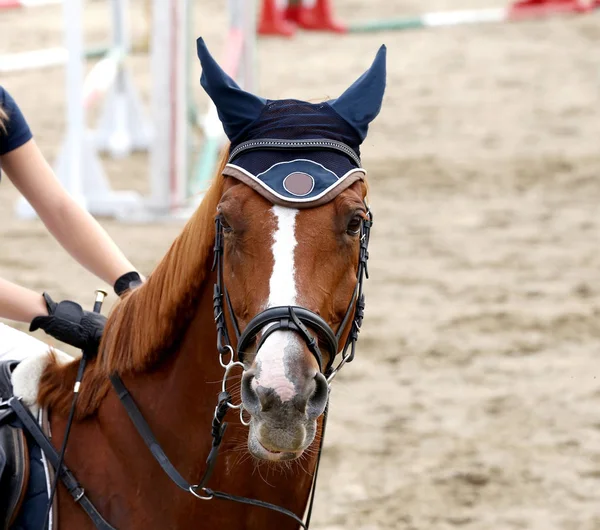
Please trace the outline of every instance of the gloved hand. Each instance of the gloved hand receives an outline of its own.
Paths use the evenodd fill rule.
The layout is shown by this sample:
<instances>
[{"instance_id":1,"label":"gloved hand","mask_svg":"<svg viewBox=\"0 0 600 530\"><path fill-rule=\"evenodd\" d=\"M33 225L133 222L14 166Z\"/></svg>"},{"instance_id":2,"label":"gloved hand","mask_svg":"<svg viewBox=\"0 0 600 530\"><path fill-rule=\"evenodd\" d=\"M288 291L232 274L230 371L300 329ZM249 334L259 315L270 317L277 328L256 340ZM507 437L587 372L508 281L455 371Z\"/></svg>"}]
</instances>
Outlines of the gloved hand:
<instances>
[{"instance_id":1,"label":"gloved hand","mask_svg":"<svg viewBox=\"0 0 600 530\"><path fill-rule=\"evenodd\" d=\"M47 293L43 293L48 311L48 316L38 316L32 320L29 330L34 331L41 328L48 334L61 341L81 349L86 353L96 354L106 322L106 317L98 313L83 310L79 304L71 301L54 302Z\"/></svg>"},{"instance_id":2,"label":"gloved hand","mask_svg":"<svg viewBox=\"0 0 600 530\"><path fill-rule=\"evenodd\" d=\"M126 292L131 289L133 289L141 285L143 282L138 272L133 271L124 274L115 281L114 287L115 293L120 297Z\"/></svg>"}]
</instances>

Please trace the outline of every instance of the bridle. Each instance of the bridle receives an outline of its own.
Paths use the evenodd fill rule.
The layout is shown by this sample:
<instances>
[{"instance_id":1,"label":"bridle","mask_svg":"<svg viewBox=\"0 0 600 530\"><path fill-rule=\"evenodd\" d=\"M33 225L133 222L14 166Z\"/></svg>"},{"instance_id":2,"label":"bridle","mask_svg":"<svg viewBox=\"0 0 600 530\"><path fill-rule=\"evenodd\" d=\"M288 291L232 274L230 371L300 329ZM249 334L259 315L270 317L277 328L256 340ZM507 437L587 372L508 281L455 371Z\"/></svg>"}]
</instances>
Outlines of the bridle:
<instances>
[{"instance_id":1,"label":"bridle","mask_svg":"<svg viewBox=\"0 0 600 530\"><path fill-rule=\"evenodd\" d=\"M212 271L216 271L216 280L213 293L213 306L214 318L217 330L217 349L221 366L225 369L220 396L231 396L227 390L227 382L231 368L238 366L245 370L244 359L246 350L253 342L257 341L255 352L259 350L269 336L276 331L292 331L300 335L317 361L320 370L327 379L328 386L343 366L355 358L356 344L364 316L365 300L363 289L364 278L368 278L368 247L373 218L371 210L367 208L367 213L361 224L359 244L359 259L357 271L357 281L345 314L336 333L320 315L306 308L298 306L278 306L267 308L252 318L242 333L227 290L223 282L224 242L223 222L218 214L215 219L215 239ZM328 414L328 401L325 409L316 464L307 511L306 522L299 520L296 515L289 512L287 514L298 521L303 528L308 529L312 512ZM234 349L231 343L223 307L224 299L237 341L237 361L235 361ZM317 331L325 343L329 354L329 360L326 366L323 365L323 357L318 341L311 333L310 329ZM234 406L229 399L225 406L239 410L240 421L244 425L250 425L243 418L243 403ZM339 352L339 343L352 316L352 324L341 352ZM213 434L216 424L219 406L217 406L213 420ZM341 353L341 359L334 369L333 364L338 353ZM261 504L264 507L274 509L273 505ZM261 338L257 340L258 334L262 332ZM227 424L222 424L223 432Z\"/></svg>"},{"instance_id":2,"label":"bridle","mask_svg":"<svg viewBox=\"0 0 600 530\"><path fill-rule=\"evenodd\" d=\"M320 370L330 383L344 364L354 359L356 344L364 316L365 302L363 291L363 282L368 276L368 246L373 216L368 208L366 218L362 220L360 231L360 245L356 284L345 314L336 333L320 315L306 308L298 306L279 306L267 308L252 318L242 333L230 301L228 292L223 282L224 238L223 225L219 215L215 220L215 240L212 270L216 272L217 279L214 286L213 301L214 317L217 329L217 348L222 366L229 365L224 360L229 355L229 363L233 360L234 349L231 344L223 307L224 299L237 341L237 356L239 363L244 364L244 353L262 331L262 335L255 346L257 352L269 335L277 331L293 331L300 335L317 361ZM324 342L329 353L329 360L326 366L323 365L323 356L317 340L309 330L316 330ZM343 348L340 353L339 344L352 316L352 324ZM342 356L338 365L333 369L334 360L338 353Z\"/></svg>"},{"instance_id":3,"label":"bridle","mask_svg":"<svg viewBox=\"0 0 600 530\"><path fill-rule=\"evenodd\" d=\"M269 308L261 312L250 321L242 333L239 328L223 278L224 241L223 226L219 217L216 218L213 269L216 273L213 298L214 317L217 331L217 346L220 364L225 370L217 404L213 415L211 432L213 440L203 476L197 484L190 484L171 463L120 377L116 372L109 377L112 385L136 429L153 456L172 481L183 490L202 500L221 499L266 508L283 514L293 519L304 529L308 529L311 517L327 418L328 404L325 409L317 460L308 507L306 522L291 511L271 503L212 490L207 485L216 464L221 443L228 424L223 421L229 409L239 409L241 423L249 425L243 418L243 403L234 406L231 395L227 390L227 382L232 368L236 366L245 369L243 351L263 333L257 344L257 351L269 335L280 330L290 330L300 335L317 361L320 369L330 383L345 363L353 361L365 307L363 283L368 276L367 266L369 237L373 219L371 211L367 209L367 217L363 219L360 231L360 246L356 285L344 317L336 333L327 322L311 310L297 306L282 306ZM67 467L30 412L19 399L12 397L8 403L40 447L73 498L88 515L98 530L116 530L101 515L89 499L71 471ZM224 298L237 339L237 359L230 339L223 309ZM310 330L317 331L322 339L329 353L329 361L325 367L319 343ZM85 351L79 366L78 382L82 379L87 357ZM338 351L340 341L351 319L352 323L342 350ZM69 427L73 418L71 413L63 443L66 448ZM333 364L337 353L341 353L341 359L334 369ZM77 384L72 410L79 390Z\"/></svg>"}]
</instances>

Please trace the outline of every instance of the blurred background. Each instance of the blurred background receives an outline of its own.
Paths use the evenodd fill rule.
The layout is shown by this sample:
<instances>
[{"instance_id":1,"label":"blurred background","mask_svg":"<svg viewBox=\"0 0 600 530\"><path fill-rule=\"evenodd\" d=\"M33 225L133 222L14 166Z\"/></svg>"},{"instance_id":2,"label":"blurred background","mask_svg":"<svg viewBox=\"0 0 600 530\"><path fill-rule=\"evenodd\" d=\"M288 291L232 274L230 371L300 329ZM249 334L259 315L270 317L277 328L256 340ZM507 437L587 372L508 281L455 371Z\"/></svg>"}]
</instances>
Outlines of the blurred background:
<instances>
[{"instance_id":1,"label":"blurred background","mask_svg":"<svg viewBox=\"0 0 600 530\"><path fill-rule=\"evenodd\" d=\"M266 98L320 99L337 96L368 67L381 43L388 45L388 87L382 111L363 146L363 163L369 172L370 198L374 214L366 316L356 360L336 378L316 502L315 529L600 530L600 33L600 11L521 21L346 34L297 30L293 38L260 36L257 41L257 91ZM19 220L14 213L18 193L5 178L0 187L0 277L91 307L98 282L67 255L38 221ZM65 135L65 71L59 67L0 73L0 83L17 99L47 159L54 161ZM0 54L63 45L62 7L52 6L0 11ZM332 3L339 23L358 24L374 19L388 21L442 10L504 8L504 0L337 0ZM138 224L105 218L100 221L141 272L149 274L184 225L182 219ZM142 0L131 3L132 54L125 60L143 102L149 104L151 85L149 56L144 45L149 31L148 9ZM226 46L227 4L223 0L196 1L189 44L202 34L218 58ZM113 188L149 192L149 162L147 152L120 158L101 158ZM95 0L85 3L84 30L86 44L105 43L112 33L109 1ZM208 105L197 82L192 96L201 112ZM190 77L197 81L201 69L192 61ZM195 136L193 150L201 149L202 134ZM96 107L88 115L93 125Z\"/></svg>"}]
</instances>

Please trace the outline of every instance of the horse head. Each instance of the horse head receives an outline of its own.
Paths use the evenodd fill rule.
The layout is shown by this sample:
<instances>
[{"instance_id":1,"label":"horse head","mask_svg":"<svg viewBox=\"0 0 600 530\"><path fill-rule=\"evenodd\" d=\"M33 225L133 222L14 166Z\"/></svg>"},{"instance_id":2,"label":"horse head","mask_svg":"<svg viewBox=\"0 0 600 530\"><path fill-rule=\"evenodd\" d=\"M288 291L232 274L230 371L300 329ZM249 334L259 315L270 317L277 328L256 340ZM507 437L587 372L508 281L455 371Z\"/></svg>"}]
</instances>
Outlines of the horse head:
<instances>
[{"instance_id":1,"label":"horse head","mask_svg":"<svg viewBox=\"0 0 600 530\"><path fill-rule=\"evenodd\" d=\"M66 461L93 498L99 512L118 528L191 528L199 521L209 528L297 528L308 501L319 452L307 451L303 464L289 469L294 476L276 476L271 483L253 479L252 463L236 455L236 432L246 434L239 423L233 425L233 436L224 436L233 408L239 408L241 422L249 426L247 448L256 459L276 462L297 459L314 441L328 403L331 381L341 366L352 360L364 309L362 289L372 217L367 202L366 173L360 162L360 146L381 106L385 84L385 48L380 49L372 66L337 99L318 103L293 100L267 100L244 91L220 69L200 38L197 45L203 72L200 82L213 101L231 146L201 204L144 284L123 296L110 313L97 357L90 360L75 409L71 409L72 390L79 373L77 362L60 365L54 358L43 371L38 396L39 404L50 410L53 439L62 441L69 416L75 419ZM61 528L91 528L79 506L59 490ZM237 502L235 507L197 501L218 498ZM221 379L221 390L215 407L215 389ZM247 510L248 503L271 510ZM215 358L215 327L220 364ZM212 490L213 484L222 487L226 493Z\"/></svg>"},{"instance_id":2,"label":"horse head","mask_svg":"<svg viewBox=\"0 0 600 530\"><path fill-rule=\"evenodd\" d=\"M385 46L380 49L371 67L337 99L319 103L291 100L266 100L242 90L217 64L200 38L197 43L202 69L201 84L213 101L231 145L223 174L227 177L216 213L215 265L218 274L215 289L215 317L219 331L218 348L223 357L233 362L235 352L244 369L241 387L242 407L250 415L248 449L256 458L273 461L290 460L299 457L315 438L318 418L325 412L329 397L329 383L341 363L351 360L364 306L362 286L371 216L367 203L366 171L361 166L359 148L366 136L369 124L380 111L385 85ZM338 352L342 359L335 365Z\"/></svg>"}]
</instances>

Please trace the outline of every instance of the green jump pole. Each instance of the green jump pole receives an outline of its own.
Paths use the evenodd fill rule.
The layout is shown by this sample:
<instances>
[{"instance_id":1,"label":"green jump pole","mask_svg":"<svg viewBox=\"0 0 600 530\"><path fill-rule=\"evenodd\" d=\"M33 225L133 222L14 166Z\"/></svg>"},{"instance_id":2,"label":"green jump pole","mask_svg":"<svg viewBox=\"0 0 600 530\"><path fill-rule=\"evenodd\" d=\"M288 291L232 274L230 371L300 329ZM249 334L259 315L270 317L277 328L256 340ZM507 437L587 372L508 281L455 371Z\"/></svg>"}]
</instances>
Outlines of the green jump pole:
<instances>
[{"instance_id":1,"label":"green jump pole","mask_svg":"<svg viewBox=\"0 0 600 530\"><path fill-rule=\"evenodd\" d=\"M408 18L406 19L398 19L376 20L348 25L348 33L370 32L417 29L426 27L421 18Z\"/></svg>"},{"instance_id":2,"label":"green jump pole","mask_svg":"<svg viewBox=\"0 0 600 530\"><path fill-rule=\"evenodd\" d=\"M570 2L530 5L526 3L516 3L507 7L431 12L413 17L369 21L352 24L347 28L349 33L417 29L431 27L439 27L472 24L495 23L537 19L552 16L585 14L600 9L600 2L583 9L576 0Z\"/></svg>"},{"instance_id":3,"label":"green jump pole","mask_svg":"<svg viewBox=\"0 0 600 530\"><path fill-rule=\"evenodd\" d=\"M87 48L84 52L86 58L91 59L99 59L104 57L111 51L112 47L107 45L97 45L99 46L94 46Z\"/></svg>"}]
</instances>

